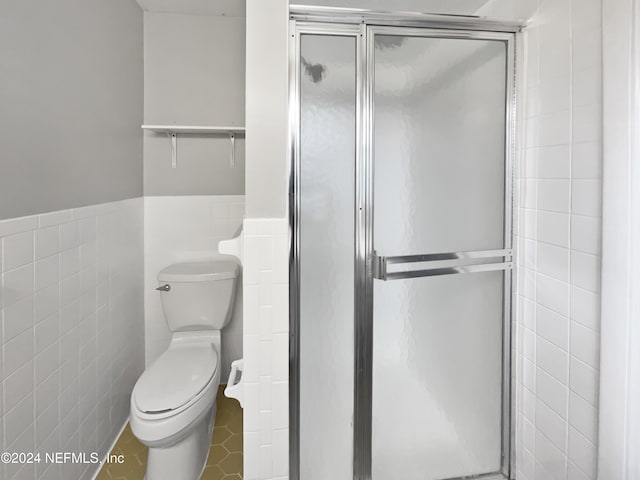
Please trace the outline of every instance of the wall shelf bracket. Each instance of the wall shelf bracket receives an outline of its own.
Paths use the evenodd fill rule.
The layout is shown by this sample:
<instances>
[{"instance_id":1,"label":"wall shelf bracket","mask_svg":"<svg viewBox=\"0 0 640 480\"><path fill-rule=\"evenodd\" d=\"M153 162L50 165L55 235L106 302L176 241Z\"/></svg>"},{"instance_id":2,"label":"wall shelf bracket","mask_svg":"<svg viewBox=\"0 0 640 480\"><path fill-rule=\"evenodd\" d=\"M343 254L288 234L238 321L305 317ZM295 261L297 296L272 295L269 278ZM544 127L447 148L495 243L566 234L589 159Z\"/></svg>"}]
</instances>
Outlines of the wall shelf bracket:
<instances>
[{"instance_id":1,"label":"wall shelf bracket","mask_svg":"<svg viewBox=\"0 0 640 480\"><path fill-rule=\"evenodd\" d=\"M177 166L177 134L174 132L166 132L167 136L170 138L171 144L171 150L172 154L171 159L171 165L174 170Z\"/></svg>"},{"instance_id":2,"label":"wall shelf bracket","mask_svg":"<svg viewBox=\"0 0 640 480\"><path fill-rule=\"evenodd\" d=\"M218 136L228 134L230 142L230 167L235 169L235 142L236 136L245 136L245 127L224 126L220 127L214 126L193 126L171 125L142 125L142 129L161 134L165 134L171 139L171 162L172 168L177 168L177 134L180 133L195 135L211 135Z\"/></svg>"},{"instance_id":3,"label":"wall shelf bracket","mask_svg":"<svg viewBox=\"0 0 640 480\"><path fill-rule=\"evenodd\" d=\"M231 168L235 168L235 135L234 131L229 133L230 145L230 166Z\"/></svg>"}]
</instances>

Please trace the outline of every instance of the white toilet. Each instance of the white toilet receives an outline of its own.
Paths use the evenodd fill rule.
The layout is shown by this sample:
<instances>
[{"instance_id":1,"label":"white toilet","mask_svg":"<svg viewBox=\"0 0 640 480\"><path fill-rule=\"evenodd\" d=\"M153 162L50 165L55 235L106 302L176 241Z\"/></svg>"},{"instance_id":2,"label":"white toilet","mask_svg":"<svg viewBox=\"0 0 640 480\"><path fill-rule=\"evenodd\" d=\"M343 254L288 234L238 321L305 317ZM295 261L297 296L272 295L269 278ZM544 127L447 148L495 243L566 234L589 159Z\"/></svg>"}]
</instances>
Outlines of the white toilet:
<instances>
[{"instance_id":1,"label":"white toilet","mask_svg":"<svg viewBox=\"0 0 640 480\"><path fill-rule=\"evenodd\" d=\"M131 396L130 422L133 433L141 442L149 447L146 480L195 480L199 478L205 465L210 446L216 407L216 396L220 379L221 329L230 321L239 266L231 257L221 256L221 260L174 264L162 270L158 275L160 294L164 312L172 337L168 348L138 379Z\"/></svg>"}]
</instances>

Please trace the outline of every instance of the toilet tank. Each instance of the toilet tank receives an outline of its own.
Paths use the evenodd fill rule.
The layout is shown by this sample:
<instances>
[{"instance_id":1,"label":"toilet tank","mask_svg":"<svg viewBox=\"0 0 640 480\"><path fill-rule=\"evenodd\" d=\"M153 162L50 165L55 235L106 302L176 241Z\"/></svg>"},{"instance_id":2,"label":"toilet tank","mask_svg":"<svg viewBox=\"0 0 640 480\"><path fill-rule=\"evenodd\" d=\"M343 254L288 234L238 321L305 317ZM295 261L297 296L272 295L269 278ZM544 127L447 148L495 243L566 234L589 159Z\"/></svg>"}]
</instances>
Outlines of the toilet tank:
<instances>
[{"instance_id":1,"label":"toilet tank","mask_svg":"<svg viewBox=\"0 0 640 480\"><path fill-rule=\"evenodd\" d=\"M172 332L202 330L220 330L229 322L232 313L235 295L236 283L239 271L239 264L231 257L223 258L212 261L191 262L172 264L158 273L159 289L163 309L169 328Z\"/></svg>"}]
</instances>

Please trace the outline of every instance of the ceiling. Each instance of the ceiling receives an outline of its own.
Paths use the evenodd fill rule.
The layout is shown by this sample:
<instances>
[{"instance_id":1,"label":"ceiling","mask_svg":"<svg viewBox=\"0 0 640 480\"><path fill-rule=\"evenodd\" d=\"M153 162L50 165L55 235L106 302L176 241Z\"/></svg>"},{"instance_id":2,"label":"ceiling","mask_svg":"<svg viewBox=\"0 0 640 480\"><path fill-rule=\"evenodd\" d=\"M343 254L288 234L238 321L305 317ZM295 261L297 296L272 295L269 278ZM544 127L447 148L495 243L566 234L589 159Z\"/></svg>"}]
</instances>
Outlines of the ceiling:
<instances>
[{"instance_id":1,"label":"ceiling","mask_svg":"<svg viewBox=\"0 0 640 480\"><path fill-rule=\"evenodd\" d=\"M233 16L240 17L244 17L246 11L245 4L245 0L137 0L137 2L144 11L154 12L175 13L202 15Z\"/></svg>"}]
</instances>

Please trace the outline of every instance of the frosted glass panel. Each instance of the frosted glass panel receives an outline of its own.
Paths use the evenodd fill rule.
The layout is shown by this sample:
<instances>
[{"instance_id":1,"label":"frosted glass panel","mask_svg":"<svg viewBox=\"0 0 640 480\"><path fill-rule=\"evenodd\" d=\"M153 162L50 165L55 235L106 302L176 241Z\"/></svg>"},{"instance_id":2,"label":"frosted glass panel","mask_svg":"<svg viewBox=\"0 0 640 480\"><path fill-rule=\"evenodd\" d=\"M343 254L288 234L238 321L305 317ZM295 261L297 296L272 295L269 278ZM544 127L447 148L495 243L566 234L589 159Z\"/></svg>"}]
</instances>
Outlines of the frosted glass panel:
<instances>
[{"instance_id":1,"label":"frosted glass panel","mask_svg":"<svg viewBox=\"0 0 640 480\"><path fill-rule=\"evenodd\" d=\"M299 218L300 234L300 470L303 480L352 479L352 443L354 327L354 206L356 102L356 45L354 37L303 35L301 39L301 111L300 172L301 210Z\"/></svg>"},{"instance_id":2,"label":"frosted glass panel","mask_svg":"<svg viewBox=\"0 0 640 480\"><path fill-rule=\"evenodd\" d=\"M475 40L378 35L375 40L374 135L374 247L378 254L391 256L500 249L504 248L505 172L506 48L504 42ZM483 273L462 274L374 283L372 471L373 479L436 480L497 472L501 469L503 271Z\"/></svg>"},{"instance_id":3,"label":"frosted glass panel","mask_svg":"<svg viewBox=\"0 0 640 480\"><path fill-rule=\"evenodd\" d=\"M431 480L494 472L500 470L501 450L502 282L503 272L490 272L381 282L376 282L374 294L373 437L373 479Z\"/></svg>"},{"instance_id":4,"label":"frosted glass panel","mask_svg":"<svg viewBox=\"0 0 640 480\"><path fill-rule=\"evenodd\" d=\"M376 37L375 59L374 130L375 194L375 247L380 255L402 255L497 249L504 248L504 176L506 49L504 42L476 40L430 38L380 35Z\"/></svg>"}]
</instances>

